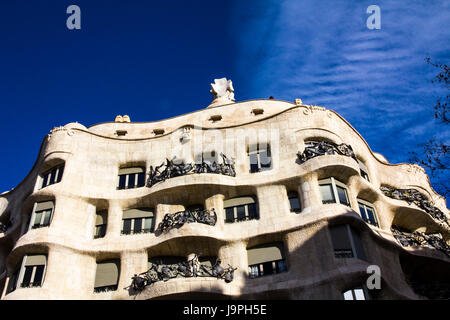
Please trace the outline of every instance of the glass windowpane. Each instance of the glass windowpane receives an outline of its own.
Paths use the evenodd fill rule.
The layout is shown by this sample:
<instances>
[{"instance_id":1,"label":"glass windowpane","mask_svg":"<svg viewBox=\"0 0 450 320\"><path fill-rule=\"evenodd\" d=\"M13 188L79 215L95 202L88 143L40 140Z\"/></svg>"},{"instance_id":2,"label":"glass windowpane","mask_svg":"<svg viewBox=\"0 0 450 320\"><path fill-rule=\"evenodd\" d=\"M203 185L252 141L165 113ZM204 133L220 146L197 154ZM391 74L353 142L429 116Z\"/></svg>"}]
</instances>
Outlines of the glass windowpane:
<instances>
[{"instance_id":1,"label":"glass windowpane","mask_svg":"<svg viewBox=\"0 0 450 320\"><path fill-rule=\"evenodd\" d=\"M128 186L126 187L130 188L134 188L135 187L136 175L137 174L129 174L128 177Z\"/></svg>"},{"instance_id":2,"label":"glass windowpane","mask_svg":"<svg viewBox=\"0 0 450 320\"><path fill-rule=\"evenodd\" d=\"M225 211L226 222L234 222L234 207L228 207L230 208L226 208Z\"/></svg>"},{"instance_id":3,"label":"glass windowpane","mask_svg":"<svg viewBox=\"0 0 450 320\"><path fill-rule=\"evenodd\" d=\"M138 177L137 187L143 187L145 184L145 173L140 173L139 172Z\"/></svg>"},{"instance_id":4,"label":"glass windowpane","mask_svg":"<svg viewBox=\"0 0 450 320\"><path fill-rule=\"evenodd\" d=\"M245 206L243 205L241 206L237 206L237 219L238 221L242 221L246 219L245 208Z\"/></svg>"},{"instance_id":5,"label":"glass windowpane","mask_svg":"<svg viewBox=\"0 0 450 320\"><path fill-rule=\"evenodd\" d=\"M135 218L134 221L134 233L137 233L141 232L142 228L142 218Z\"/></svg>"},{"instance_id":6,"label":"glass windowpane","mask_svg":"<svg viewBox=\"0 0 450 320\"><path fill-rule=\"evenodd\" d=\"M260 153L261 169L265 168L267 169L271 167L271 161L270 152L268 152L267 150L264 150L260 151Z\"/></svg>"},{"instance_id":7,"label":"glass windowpane","mask_svg":"<svg viewBox=\"0 0 450 320\"><path fill-rule=\"evenodd\" d=\"M130 234L131 230L131 219L124 219L123 222L123 233L126 234Z\"/></svg>"},{"instance_id":8,"label":"glass windowpane","mask_svg":"<svg viewBox=\"0 0 450 320\"><path fill-rule=\"evenodd\" d=\"M249 219L257 219L258 217L258 215L256 207L256 203L252 203L247 205L248 215Z\"/></svg>"},{"instance_id":9,"label":"glass windowpane","mask_svg":"<svg viewBox=\"0 0 450 320\"><path fill-rule=\"evenodd\" d=\"M152 228L153 218L152 218L149 217L144 219L144 231L147 232L151 232L152 230Z\"/></svg>"},{"instance_id":10,"label":"glass windowpane","mask_svg":"<svg viewBox=\"0 0 450 320\"><path fill-rule=\"evenodd\" d=\"M250 172L254 173L259 171L258 164L258 157L256 153L254 153L249 155L250 163Z\"/></svg>"},{"instance_id":11,"label":"glass windowpane","mask_svg":"<svg viewBox=\"0 0 450 320\"><path fill-rule=\"evenodd\" d=\"M347 290L349 291L344 292L344 300L354 300L353 297L352 290Z\"/></svg>"},{"instance_id":12,"label":"glass windowpane","mask_svg":"<svg viewBox=\"0 0 450 320\"><path fill-rule=\"evenodd\" d=\"M56 182L60 182L61 181L64 170L64 166L63 166L59 168L58 175L56 181Z\"/></svg>"},{"instance_id":13,"label":"glass windowpane","mask_svg":"<svg viewBox=\"0 0 450 320\"><path fill-rule=\"evenodd\" d=\"M126 175L120 175L119 178L119 182L118 189L125 189L126 177Z\"/></svg>"},{"instance_id":14,"label":"glass windowpane","mask_svg":"<svg viewBox=\"0 0 450 320\"><path fill-rule=\"evenodd\" d=\"M47 210L43 212L44 216L44 218L42 226L49 226L50 224L50 220L52 211L51 210Z\"/></svg>"},{"instance_id":15,"label":"glass windowpane","mask_svg":"<svg viewBox=\"0 0 450 320\"><path fill-rule=\"evenodd\" d=\"M47 175L44 175L43 179L42 188L46 187L47 185L48 180L49 176L49 174L45 174Z\"/></svg>"},{"instance_id":16,"label":"glass windowpane","mask_svg":"<svg viewBox=\"0 0 450 320\"><path fill-rule=\"evenodd\" d=\"M43 278L44 268L46 267L43 265L39 265L35 267L37 268L36 269L35 274L33 281L33 286L41 286Z\"/></svg>"},{"instance_id":17,"label":"glass windowpane","mask_svg":"<svg viewBox=\"0 0 450 320\"><path fill-rule=\"evenodd\" d=\"M43 211L39 211L41 212L36 212L35 215L35 219L34 221L33 228L39 227L40 225L43 213Z\"/></svg>"},{"instance_id":18,"label":"glass windowpane","mask_svg":"<svg viewBox=\"0 0 450 320\"><path fill-rule=\"evenodd\" d=\"M269 275L274 273L273 265L272 262L266 262L262 264L263 268L263 275Z\"/></svg>"},{"instance_id":19,"label":"glass windowpane","mask_svg":"<svg viewBox=\"0 0 450 320\"><path fill-rule=\"evenodd\" d=\"M322 197L323 204L334 203L336 202L331 184L325 184L319 186Z\"/></svg>"},{"instance_id":20,"label":"glass windowpane","mask_svg":"<svg viewBox=\"0 0 450 320\"><path fill-rule=\"evenodd\" d=\"M29 287L31 280L31 278L34 266L26 266L21 286L24 287Z\"/></svg>"},{"instance_id":21,"label":"glass windowpane","mask_svg":"<svg viewBox=\"0 0 450 320\"><path fill-rule=\"evenodd\" d=\"M55 183L56 173L56 169L53 169L50 174L49 184L48 182L49 186L50 185Z\"/></svg>"},{"instance_id":22,"label":"glass windowpane","mask_svg":"<svg viewBox=\"0 0 450 320\"><path fill-rule=\"evenodd\" d=\"M377 225L376 219L375 217L375 213L372 208L368 207L366 207L367 211L368 219L372 225Z\"/></svg>"},{"instance_id":23,"label":"glass windowpane","mask_svg":"<svg viewBox=\"0 0 450 320\"><path fill-rule=\"evenodd\" d=\"M291 196L289 199L290 205L290 209L295 212L300 211L300 202L298 196Z\"/></svg>"},{"instance_id":24,"label":"glass windowpane","mask_svg":"<svg viewBox=\"0 0 450 320\"><path fill-rule=\"evenodd\" d=\"M355 289L354 291L355 299L358 300L366 300L365 298L363 289Z\"/></svg>"},{"instance_id":25,"label":"glass windowpane","mask_svg":"<svg viewBox=\"0 0 450 320\"><path fill-rule=\"evenodd\" d=\"M349 205L347 194L346 190L344 188L337 186L337 191L340 203L345 205Z\"/></svg>"}]
</instances>

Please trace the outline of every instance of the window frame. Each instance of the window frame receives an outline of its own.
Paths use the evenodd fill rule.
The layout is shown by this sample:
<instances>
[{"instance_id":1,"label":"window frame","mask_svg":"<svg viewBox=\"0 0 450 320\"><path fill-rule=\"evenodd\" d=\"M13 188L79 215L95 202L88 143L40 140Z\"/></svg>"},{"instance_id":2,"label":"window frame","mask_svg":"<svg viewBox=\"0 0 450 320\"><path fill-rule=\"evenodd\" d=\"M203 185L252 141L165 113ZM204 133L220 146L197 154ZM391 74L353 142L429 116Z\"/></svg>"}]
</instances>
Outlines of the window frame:
<instances>
[{"instance_id":1,"label":"window frame","mask_svg":"<svg viewBox=\"0 0 450 320\"><path fill-rule=\"evenodd\" d=\"M108 214L108 210L99 210L98 212L97 210L95 217L96 221L94 223L94 230L93 239L97 239L106 237L107 228ZM97 224L97 219L98 215L102 217L102 223Z\"/></svg>"},{"instance_id":2,"label":"window frame","mask_svg":"<svg viewBox=\"0 0 450 320\"><path fill-rule=\"evenodd\" d=\"M273 159L271 149L271 147L269 143L257 143L257 144L250 146L248 146L247 151L247 155L249 167L249 172L252 173L256 173L266 171L273 169ZM267 158L271 160L270 161L268 168L267 165L263 166L261 160L261 153L262 151L266 151ZM256 166L257 166L256 170L252 170L252 155L256 155L256 162L257 160ZM261 145L265 145L265 148L261 149Z\"/></svg>"},{"instance_id":3,"label":"window frame","mask_svg":"<svg viewBox=\"0 0 450 320\"><path fill-rule=\"evenodd\" d=\"M18 289L24 289L29 288L42 287L45 280L47 266L48 262L48 258L46 254L26 254L22 259L19 269L15 271L12 275L17 274L15 281L14 288L13 290L9 291L9 282L8 285L8 294ZM35 256L37 255L41 255L45 257L45 262L43 265L44 267L42 273L42 277L39 285L34 285L37 268L43 264L35 265L31 265L27 266L25 265L28 257L31 256ZM32 272L29 283L32 285L27 286L23 286L23 282L26 267L32 267Z\"/></svg>"},{"instance_id":4,"label":"window frame","mask_svg":"<svg viewBox=\"0 0 450 320\"><path fill-rule=\"evenodd\" d=\"M146 182L146 171L145 166L134 166L130 167L123 167L119 168L119 171L117 175L117 182L116 189L119 190L123 190L140 188L145 186ZM127 173L120 174L120 171L126 169L141 169L142 171L143 172ZM121 186L121 177L125 177L125 181L123 189ZM131 176L133 176L134 182L133 186L129 186ZM140 180L143 180L142 183L139 183Z\"/></svg>"},{"instance_id":5,"label":"window frame","mask_svg":"<svg viewBox=\"0 0 450 320\"><path fill-rule=\"evenodd\" d=\"M346 301L357 300L361 301L366 300L370 300L370 297L365 286L361 286L357 287L346 290L342 292L342 296ZM364 299L357 299L355 292L357 290L361 290L363 294ZM350 293L351 295L351 299L347 299L345 295L347 294L345 293Z\"/></svg>"},{"instance_id":6,"label":"window frame","mask_svg":"<svg viewBox=\"0 0 450 320\"><path fill-rule=\"evenodd\" d=\"M357 157L357 161L359 166L360 172L360 176L364 179L369 182L371 182L367 166L358 158Z\"/></svg>"},{"instance_id":7,"label":"window frame","mask_svg":"<svg viewBox=\"0 0 450 320\"><path fill-rule=\"evenodd\" d=\"M377 215L377 213L373 204L369 202L359 198L357 198L358 208L361 218L368 224L373 225L371 226L379 227L379 223ZM367 210L367 208L369 208L373 211L374 223L370 222L369 216ZM363 213L361 211L361 205L364 209L364 216ZM367 218L367 219L365 218L366 216Z\"/></svg>"},{"instance_id":8,"label":"window frame","mask_svg":"<svg viewBox=\"0 0 450 320\"><path fill-rule=\"evenodd\" d=\"M302 203L300 199L299 193L296 191L288 191L287 194L288 200L289 202L290 212L296 213L297 214L301 212L302 210ZM292 208L291 199L293 199L296 198L298 202L299 207L298 209L294 209Z\"/></svg>"},{"instance_id":9,"label":"window frame","mask_svg":"<svg viewBox=\"0 0 450 320\"><path fill-rule=\"evenodd\" d=\"M282 241L276 241L262 244L251 247L246 249L247 256L248 270L247 268L249 279L254 279L272 275L274 275L289 271L287 260L285 245ZM282 259L270 260L252 264L250 264L249 259L249 251L253 249L269 248L272 247L277 247L280 251ZM268 264L271 268L269 273L264 272Z\"/></svg>"},{"instance_id":10,"label":"window frame","mask_svg":"<svg viewBox=\"0 0 450 320\"><path fill-rule=\"evenodd\" d=\"M40 174L39 190L51 185L56 184L62 181L63 175L64 175L65 163L61 163L63 164L56 165ZM51 178L53 172L55 172L54 176L54 180L51 184L50 182Z\"/></svg>"},{"instance_id":11,"label":"window frame","mask_svg":"<svg viewBox=\"0 0 450 320\"><path fill-rule=\"evenodd\" d=\"M335 259L339 259L354 258L366 261L365 249L362 241L358 233L356 236L358 239L355 240L355 234L357 231L354 230L351 225L347 223L348 224L340 224L329 226L328 229ZM336 249L336 244L334 243L331 229L340 226L345 226L348 239L350 243L352 256L351 257L337 252L340 249ZM356 244L356 240L359 241L360 249Z\"/></svg>"},{"instance_id":12,"label":"window frame","mask_svg":"<svg viewBox=\"0 0 450 320\"><path fill-rule=\"evenodd\" d=\"M228 200L236 199L241 198L252 198L254 202L252 203L248 203L240 205L236 205L225 207L225 204L223 208L224 222L227 224L255 220L259 220L259 211L257 197L255 196L240 196L238 197L234 197L229 199L225 199L225 201ZM230 221L227 217L227 209L231 209L229 208L233 208L233 221ZM239 216L238 208L244 206L244 219L240 219ZM254 204L255 209L255 213L253 217L250 214L249 206Z\"/></svg>"},{"instance_id":13,"label":"window frame","mask_svg":"<svg viewBox=\"0 0 450 320\"><path fill-rule=\"evenodd\" d=\"M49 200L47 201L35 202L33 206L32 212L30 216L28 224L26 228L25 233L29 231L34 229L38 229L50 226L53 219L54 212L55 208L55 204L54 200ZM44 203L47 202L52 202L52 205L51 210L49 215L48 224L44 225L44 223L46 215L44 214L43 213L40 219L40 223L35 227L34 228L35 224L36 215L37 213L41 213L48 212L49 209L45 209L37 211L36 212L36 208L39 203Z\"/></svg>"},{"instance_id":14,"label":"window frame","mask_svg":"<svg viewBox=\"0 0 450 320\"><path fill-rule=\"evenodd\" d=\"M115 258L111 259L104 260L98 261L96 261L96 265L93 289L94 294L95 293L102 293L106 292L117 291L118 289L118 285L120 281L120 275L122 266L122 262L120 258ZM116 283L113 285L109 285L98 287L96 287L98 272L99 265L103 264L107 264L108 263L114 263L117 267L117 276Z\"/></svg>"},{"instance_id":15,"label":"window frame","mask_svg":"<svg viewBox=\"0 0 450 320\"><path fill-rule=\"evenodd\" d=\"M319 180L319 191L321 195L322 200L322 204L330 204L334 203L341 204L346 206L351 207L351 205L349 193L347 186L343 183L333 177L329 177L329 178ZM332 192L333 197L334 195L334 202L330 202L324 203L322 191L320 189L321 186L324 186L327 185L331 186ZM338 187L344 190L344 192L346 199L348 203L342 203L340 199L338 191Z\"/></svg>"},{"instance_id":16,"label":"window frame","mask_svg":"<svg viewBox=\"0 0 450 320\"><path fill-rule=\"evenodd\" d=\"M155 209L150 207L139 207L137 208L130 208L123 210L122 216L121 235L135 235L140 234L153 233L155 228ZM127 210L131 210L134 209L150 209L141 211L147 211L149 215L147 216L127 218L124 218L124 214ZM136 220L141 220L141 226L140 231L134 231ZM130 229L128 232L124 229L126 221L130 221ZM146 219L150 219L150 228L145 228L146 223Z\"/></svg>"}]
</instances>

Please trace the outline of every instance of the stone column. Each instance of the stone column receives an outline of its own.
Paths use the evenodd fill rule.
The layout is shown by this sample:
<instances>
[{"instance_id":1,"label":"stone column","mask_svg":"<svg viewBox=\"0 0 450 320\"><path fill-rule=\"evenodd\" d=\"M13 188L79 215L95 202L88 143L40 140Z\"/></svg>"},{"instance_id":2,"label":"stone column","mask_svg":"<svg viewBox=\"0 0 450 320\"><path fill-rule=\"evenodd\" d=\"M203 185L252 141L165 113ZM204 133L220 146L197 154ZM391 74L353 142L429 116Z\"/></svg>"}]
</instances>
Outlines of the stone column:
<instances>
[{"instance_id":1,"label":"stone column","mask_svg":"<svg viewBox=\"0 0 450 320\"><path fill-rule=\"evenodd\" d=\"M108 216L107 223L107 228L106 237L110 238L111 237L120 237L121 233L122 223L122 208L119 202L114 200L111 200L109 204Z\"/></svg>"},{"instance_id":2,"label":"stone column","mask_svg":"<svg viewBox=\"0 0 450 320\"><path fill-rule=\"evenodd\" d=\"M289 209L288 202L283 197L283 195L286 195L285 186L281 185L271 185L267 186L261 186L257 188L258 207L260 216L260 219L274 219L278 218L281 214L285 214L289 213Z\"/></svg>"},{"instance_id":3,"label":"stone column","mask_svg":"<svg viewBox=\"0 0 450 320\"><path fill-rule=\"evenodd\" d=\"M322 200L319 188L318 179L317 173L313 172L301 177L300 182L299 191L299 195L302 203L303 213L307 213L311 211L313 207L322 206Z\"/></svg>"},{"instance_id":4,"label":"stone column","mask_svg":"<svg viewBox=\"0 0 450 320\"><path fill-rule=\"evenodd\" d=\"M223 211L223 204L224 198L225 198L223 194L217 194L210 197L205 200L205 208L206 210L210 210L214 209L217 215L217 222L215 226L217 228L223 228L224 224L224 219L225 219Z\"/></svg>"},{"instance_id":5,"label":"stone column","mask_svg":"<svg viewBox=\"0 0 450 320\"><path fill-rule=\"evenodd\" d=\"M147 254L145 250L141 250L137 251L126 251L121 254L121 267L119 280L118 285L118 291L131 285L133 274L139 274L143 272L147 271L148 262L148 258Z\"/></svg>"},{"instance_id":6,"label":"stone column","mask_svg":"<svg viewBox=\"0 0 450 320\"><path fill-rule=\"evenodd\" d=\"M234 273L233 287L241 287L244 285L247 274L248 265L246 245L243 241L235 241L237 242L230 243L219 248L218 257L221 261L221 265L225 268L230 264L233 268L237 268Z\"/></svg>"}]
</instances>

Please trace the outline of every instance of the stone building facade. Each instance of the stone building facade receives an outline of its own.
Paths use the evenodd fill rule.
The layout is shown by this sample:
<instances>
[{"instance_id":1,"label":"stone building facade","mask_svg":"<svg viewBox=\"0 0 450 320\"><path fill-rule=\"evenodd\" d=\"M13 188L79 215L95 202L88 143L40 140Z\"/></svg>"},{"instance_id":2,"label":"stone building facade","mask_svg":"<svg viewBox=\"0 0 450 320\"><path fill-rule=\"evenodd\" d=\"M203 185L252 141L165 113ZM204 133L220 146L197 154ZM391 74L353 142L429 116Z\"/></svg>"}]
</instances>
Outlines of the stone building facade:
<instances>
[{"instance_id":1,"label":"stone building facade","mask_svg":"<svg viewBox=\"0 0 450 320\"><path fill-rule=\"evenodd\" d=\"M102 123L87 128L77 122L53 129L44 139L35 164L27 176L16 188L0 195L0 291L2 299L182 299L186 298L231 299L420 299L448 297L450 280L449 215L444 198L434 191L423 168L410 164L390 164L381 154L373 152L357 131L336 112L317 106L306 105L298 98L294 103L270 99L235 102L231 81L221 80L212 85L213 102L208 108L165 120L146 123L132 123L128 116L118 116L114 122Z\"/></svg>"}]
</instances>

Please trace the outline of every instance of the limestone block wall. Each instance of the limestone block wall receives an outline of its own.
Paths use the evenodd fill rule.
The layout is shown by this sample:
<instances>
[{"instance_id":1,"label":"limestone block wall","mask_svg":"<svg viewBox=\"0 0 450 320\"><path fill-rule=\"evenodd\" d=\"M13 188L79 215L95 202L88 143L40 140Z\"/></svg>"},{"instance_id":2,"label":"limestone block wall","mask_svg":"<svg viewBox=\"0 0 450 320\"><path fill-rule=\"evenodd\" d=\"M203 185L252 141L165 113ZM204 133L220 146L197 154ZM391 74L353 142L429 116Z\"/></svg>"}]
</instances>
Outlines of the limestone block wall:
<instances>
[{"instance_id":1,"label":"limestone block wall","mask_svg":"<svg viewBox=\"0 0 450 320\"><path fill-rule=\"evenodd\" d=\"M204 293L223 298L318 299L342 299L343 290L361 285L367 277L367 265L378 265L382 271L382 288L375 296L381 299L420 299L406 280L400 256L420 257L449 264L450 257L435 249L402 247L392 234L391 225L398 223L415 231L440 232L448 242L450 230L415 205L386 197L380 190L380 186L387 185L400 189L413 188L424 194L449 218L445 200L433 190L423 169L411 164L392 165L376 156L356 130L335 112L316 106L298 105L278 100L253 100L202 110L170 119L148 123L104 123L87 128L75 122L55 129L44 139L36 163L26 178L13 190L0 195L0 219L13 221L6 233L0 234L0 287L2 299L142 299L179 297ZM224 266L230 265L237 268L231 283L215 278L179 278L153 284L138 295L129 290L132 275L146 271L148 258L163 255L190 256L194 253L221 258ZM229 158L235 158L236 177L210 173L192 174L174 177L150 186L124 190L117 190L118 170L125 166L144 166L148 179L149 170L174 157L190 163L204 151L222 152ZM178 212L197 204L216 211L218 219L215 226L191 223L162 234L156 232L132 235L121 235L123 211L130 208L145 207L153 208L155 229L166 214ZM247 249L263 243L282 242L285 248L287 272L253 279L249 278ZM35 288L19 288L7 294L8 281L25 254L46 253L47 259L46 270L42 286ZM328 226L348 224L360 233L367 259L336 259L334 254ZM300 164L295 154L304 150L306 141L316 139L349 144L368 170L370 182L361 177L358 163L350 157L339 155L318 156ZM260 219L225 224L224 200L239 196L255 196ZM96 262L107 259L120 259L120 272L117 291L94 293ZM347 186L350 205L323 204L318 182L331 176ZM54 200L54 210L51 224L47 227L27 231L26 226L35 202ZM247 152L257 143L270 145L272 165L270 170L251 173ZM357 198L370 202L376 210L379 227L365 223L360 217ZM40 188L43 172L63 162L64 172L61 182ZM106 236L98 239L93 238L96 211L108 210ZM298 191L301 204L301 213L291 212L287 193L293 191ZM223 116L220 121L210 120L213 115ZM262 114L254 114L254 109L264 109ZM118 137L117 130L127 133Z\"/></svg>"}]
</instances>

